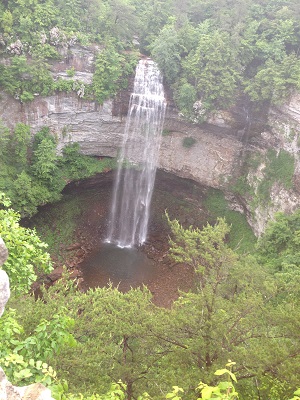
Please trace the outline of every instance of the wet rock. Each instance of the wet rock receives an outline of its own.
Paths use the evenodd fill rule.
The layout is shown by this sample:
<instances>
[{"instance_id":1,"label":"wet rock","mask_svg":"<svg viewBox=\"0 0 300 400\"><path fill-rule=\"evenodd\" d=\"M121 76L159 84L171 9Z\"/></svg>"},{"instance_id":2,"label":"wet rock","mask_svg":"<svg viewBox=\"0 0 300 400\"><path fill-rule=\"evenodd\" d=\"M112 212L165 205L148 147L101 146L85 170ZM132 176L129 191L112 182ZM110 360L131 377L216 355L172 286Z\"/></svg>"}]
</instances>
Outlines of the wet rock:
<instances>
[{"instance_id":1,"label":"wet rock","mask_svg":"<svg viewBox=\"0 0 300 400\"><path fill-rule=\"evenodd\" d=\"M64 270L63 266L60 266L56 268L47 276L49 278L51 282L54 282L61 278L64 271Z\"/></svg>"}]
</instances>

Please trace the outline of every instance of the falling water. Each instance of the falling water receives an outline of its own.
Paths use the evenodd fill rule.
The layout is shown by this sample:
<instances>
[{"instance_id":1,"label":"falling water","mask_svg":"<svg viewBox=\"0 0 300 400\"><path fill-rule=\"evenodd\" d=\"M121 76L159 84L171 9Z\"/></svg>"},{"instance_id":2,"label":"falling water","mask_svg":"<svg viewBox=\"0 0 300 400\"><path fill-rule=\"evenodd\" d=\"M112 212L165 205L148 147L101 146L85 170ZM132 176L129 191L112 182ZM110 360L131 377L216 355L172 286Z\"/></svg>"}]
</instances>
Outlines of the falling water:
<instances>
[{"instance_id":1,"label":"falling water","mask_svg":"<svg viewBox=\"0 0 300 400\"><path fill-rule=\"evenodd\" d=\"M118 166L113 195L109 231L106 242L115 244L120 247L131 247L142 244L146 241L151 199L155 178L158 157L166 104L163 91L162 78L156 64L150 59L140 61L137 67L134 84L134 90L130 97L129 110L125 130L121 153L118 160Z\"/></svg>"}]
</instances>

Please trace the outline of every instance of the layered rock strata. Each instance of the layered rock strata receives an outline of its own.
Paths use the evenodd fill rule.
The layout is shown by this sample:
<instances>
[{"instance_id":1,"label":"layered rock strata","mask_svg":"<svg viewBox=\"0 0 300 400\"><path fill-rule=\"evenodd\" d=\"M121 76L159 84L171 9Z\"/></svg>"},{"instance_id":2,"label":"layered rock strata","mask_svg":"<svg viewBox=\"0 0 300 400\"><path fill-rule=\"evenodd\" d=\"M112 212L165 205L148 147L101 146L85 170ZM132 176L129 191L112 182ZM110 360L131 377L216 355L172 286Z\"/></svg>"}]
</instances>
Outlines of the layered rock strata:
<instances>
[{"instance_id":1,"label":"layered rock strata","mask_svg":"<svg viewBox=\"0 0 300 400\"><path fill-rule=\"evenodd\" d=\"M264 159L269 148L274 148L278 154L281 148L287 151L295 158L294 188L288 190L276 181L270 191L270 202L253 206L251 196L236 196L235 201L239 201L257 235L263 231L268 220L272 218L277 211L291 212L300 205L298 194L300 190L300 167L298 154L300 141L300 95L296 94L281 107L270 109L265 118L265 129L255 130L245 106L240 107L243 111L238 116L235 110L221 113L211 118L208 125L191 124L183 121L172 107L168 107L160 153L159 168L184 178L192 179L203 185L220 189L228 193L232 192L232 184L239 175L246 174L242 168L246 153L259 153L262 160L260 167L255 171L246 171L248 182L255 192L255 184L264 178ZM115 157L121 146L125 123L125 116L128 100L128 93L118 95L114 101L106 101L102 106L94 101L83 100L77 93L60 93L44 98L38 96L30 103L23 104L4 93L0 100L1 117L8 126L13 127L19 121L31 126L33 134L44 126L49 126L52 132L57 137L59 153L66 144L78 142L84 155ZM99 49L94 48L88 49L75 47L70 49L61 62L53 65L52 70L54 78L70 79L66 71L72 67L75 71L73 79L77 78L87 83L91 83L95 56ZM190 147L184 147L183 138L193 138L196 142ZM240 118L242 113L246 114Z\"/></svg>"}]
</instances>

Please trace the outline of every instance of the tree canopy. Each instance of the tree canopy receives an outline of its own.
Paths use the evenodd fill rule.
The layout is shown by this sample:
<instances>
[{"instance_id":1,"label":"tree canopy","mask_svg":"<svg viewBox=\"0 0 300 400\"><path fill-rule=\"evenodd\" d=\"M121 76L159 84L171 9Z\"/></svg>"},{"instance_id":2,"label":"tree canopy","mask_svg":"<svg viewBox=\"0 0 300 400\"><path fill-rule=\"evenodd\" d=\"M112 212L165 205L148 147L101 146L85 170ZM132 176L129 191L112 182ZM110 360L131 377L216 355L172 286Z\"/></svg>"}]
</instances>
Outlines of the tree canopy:
<instances>
[{"instance_id":1,"label":"tree canopy","mask_svg":"<svg viewBox=\"0 0 300 400\"><path fill-rule=\"evenodd\" d=\"M115 94L120 87L120 77L133 72L133 64L123 56L134 50L138 41L139 51L152 56L157 62L173 92L175 101L182 115L195 122L201 122L214 112L228 107L241 96L246 96L250 102L257 104L282 102L294 89L299 87L300 75L299 48L299 6L296 0L253 0L241 1L193 0L181 2L174 0L162 1L104 0L50 0L40 1L6 0L0 6L0 51L6 62L1 64L0 87L23 101L31 101L35 93L46 95L56 90L67 90L67 85L52 80L49 70L49 60L61 58L61 50L77 44L88 45L96 42L104 49L97 59L94 82L91 88L86 88L86 95L93 95L100 102Z\"/></svg>"},{"instance_id":2,"label":"tree canopy","mask_svg":"<svg viewBox=\"0 0 300 400\"><path fill-rule=\"evenodd\" d=\"M139 398L161 399L169 393L172 386L176 395L182 393L182 399L198 399L195 388L208 396L225 388L225 383L219 386L215 371L219 371L217 375L233 373L238 382L233 386L243 399L269 398L281 400L289 400L299 381L297 367L299 360L299 285L293 285L295 274L289 274L287 269L278 270L258 258L268 252L282 251L281 243L288 245L288 237L297 231L297 214L292 217L281 217L272 224L260 243L258 256L237 255L225 242L230 229L222 218L214 225L207 225L202 229L190 227L185 229L175 220L169 222L171 230L170 255L176 262L190 264L195 270L195 284L188 292L182 292L170 310L158 307L151 302L151 294L147 288L132 289L125 294L110 286L104 288L90 289L82 294L66 273L61 280L48 290L42 289L42 296L39 300L29 295L11 299L9 305L15 309L6 311L0 325L7 336L0 352L0 361L15 382L30 383L36 379L49 384L58 399L63 398L74 400L79 398L66 392L83 393L90 400L99 398L94 393L105 393L110 390L111 382L121 382L122 394L126 399ZM18 242L20 228L13 228L10 235ZM270 251L270 236L279 238ZM217 370L227 364L231 369ZM46 364L41 372L39 362ZM15 254L15 248L10 246L10 251ZM227 362L234 359L235 363Z\"/></svg>"}]
</instances>

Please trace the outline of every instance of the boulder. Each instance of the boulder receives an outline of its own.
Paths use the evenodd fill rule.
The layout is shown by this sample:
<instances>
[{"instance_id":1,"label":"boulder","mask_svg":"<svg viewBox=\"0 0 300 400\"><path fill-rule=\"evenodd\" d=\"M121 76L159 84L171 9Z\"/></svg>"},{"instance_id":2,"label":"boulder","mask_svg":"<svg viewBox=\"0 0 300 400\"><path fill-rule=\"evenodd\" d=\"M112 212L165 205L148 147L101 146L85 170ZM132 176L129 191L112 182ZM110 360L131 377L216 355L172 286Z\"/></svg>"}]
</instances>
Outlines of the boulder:
<instances>
[{"instance_id":1,"label":"boulder","mask_svg":"<svg viewBox=\"0 0 300 400\"><path fill-rule=\"evenodd\" d=\"M18 387L14 386L8 381L4 372L0 367L0 399L3 400L53 400L51 395L51 391L44 386L42 384L38 383L23 387Z\"/></svg>"}]
</instances>

